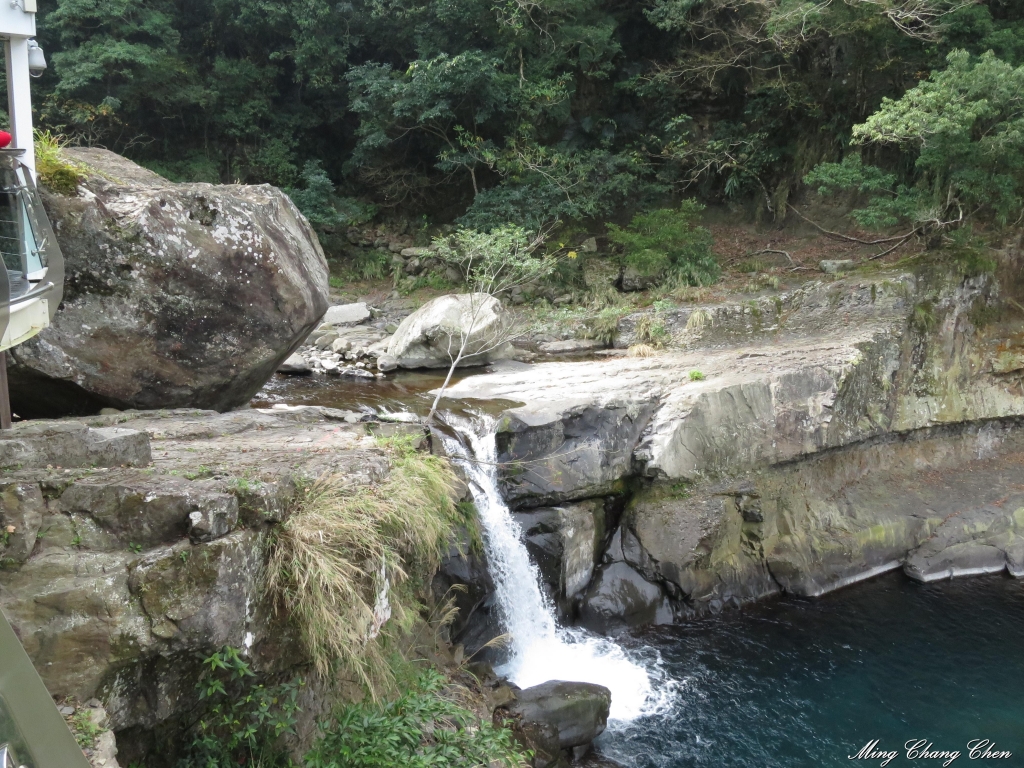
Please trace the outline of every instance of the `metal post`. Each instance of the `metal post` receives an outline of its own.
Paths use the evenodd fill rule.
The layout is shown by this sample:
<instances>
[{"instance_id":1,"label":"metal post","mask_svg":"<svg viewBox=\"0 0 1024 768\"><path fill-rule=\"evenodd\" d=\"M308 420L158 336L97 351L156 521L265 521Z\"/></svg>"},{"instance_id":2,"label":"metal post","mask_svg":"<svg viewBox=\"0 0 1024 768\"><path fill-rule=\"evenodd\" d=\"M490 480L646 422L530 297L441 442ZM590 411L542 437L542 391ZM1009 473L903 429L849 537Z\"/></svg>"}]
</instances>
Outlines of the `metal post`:
<instances>
[{"instance_id":1,"label":"metal post","mask_svg":"<svg viewBox=\"0 0 1024 768\"><path fill-rule=\"evenodd\" d=\"M6 64L8 88L8 106L13 138L13 147L27 150L20 160L29 167L35 179L35 163L33 143L30 79L28 64L28 38L12 36L6 44Z\"/></svg>"},{"instance_id":2,"label":"metal post","mask_svg":"<svg viewBox=\"0 0 1024 768\"><path fill-rule=\"evenodd\" d=\"M7 354L5 350L0 353L0 429L4 430L12 428L12 417L8 386L7 365Z\"/></svg>"}]
</instances>

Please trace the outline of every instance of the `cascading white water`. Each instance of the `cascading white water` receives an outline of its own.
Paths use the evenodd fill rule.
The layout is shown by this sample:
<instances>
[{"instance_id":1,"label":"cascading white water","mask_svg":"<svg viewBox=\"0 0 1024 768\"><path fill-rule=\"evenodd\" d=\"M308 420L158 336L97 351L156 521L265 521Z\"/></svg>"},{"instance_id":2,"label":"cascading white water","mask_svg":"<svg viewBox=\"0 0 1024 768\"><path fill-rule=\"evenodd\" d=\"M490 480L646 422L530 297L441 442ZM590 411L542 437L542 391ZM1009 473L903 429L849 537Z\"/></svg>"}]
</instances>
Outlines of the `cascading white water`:
<instances>
[{"instance_id":1,"label":"cascading white water","mask_svg":"<svg viewBox=\"0 0 1024 768\"><path fill-rule=\"evenodd\" d=\"M552 607L541 590L538 569L531 561L522 539L522 531L502 498L498 488L494 422L483 419L476 425L481 435L471 423L452 420L470 447L448 437L445 442L450 455L466 470L471 490L484 530L484 544L504 628L510 636L509 661L498 671L523 688L554 680L597 683L612 691L610 719L614 721L630 721L642 715L665 711L671 694L667 686L658 686L655 671L631 659L619 645L577 628L558 627Z\"/></svg>"}]
</instances>

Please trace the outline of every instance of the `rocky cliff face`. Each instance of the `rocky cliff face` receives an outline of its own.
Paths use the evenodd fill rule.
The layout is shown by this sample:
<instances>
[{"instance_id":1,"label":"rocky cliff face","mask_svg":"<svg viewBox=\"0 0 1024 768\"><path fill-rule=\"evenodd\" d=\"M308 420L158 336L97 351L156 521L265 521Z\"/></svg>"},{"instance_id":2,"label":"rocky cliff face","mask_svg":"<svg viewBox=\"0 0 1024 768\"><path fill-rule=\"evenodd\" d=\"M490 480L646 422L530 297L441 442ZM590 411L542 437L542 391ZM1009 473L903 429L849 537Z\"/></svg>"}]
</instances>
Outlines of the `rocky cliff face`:
<instances>
[{"instance_id":1,"label":"rocky cliff face","mask_svg":"<svg viewBox=\"0 0 1024 768\"><path fill-rule=\"evenodd\" d=\"M14 410L25 417L96 413L101 407L132 408L202 407L222 411L245 404L316 325L328 306L328 272L323 252L308 223L282 191L269 186L224 186L205 184L174 184L108 151L96 149L67 149L70 159L82 164L88 174L74 197L45 194L44 201L66 261L64 302L51 327L13 352L10 381Z\"/></svg>"},{"instance_id":2,"label":"rocky cliff face","mask_svg":"<svg viewBox=\"0 0 1024 768\"><path fill-rule=\"evenodd\" d=\"M226 644L245 650L260 673L292 676L302 657L293 629L268 604L261 583L270 530L288 514L299 485L329 472L342 473L354 488L386 477L389 462L369 431L365 415L320 408L223 413L193 410L121 414L55 422L25 422L0 437L0 532L0 603L53 696L102 700L117 736L121 763L157 766L176 759L182 725L197 701L196 683L203 658ZM307 687L303 703L306 735L329 702ZM92 452L60 451L60 439L72 445L68 432L77 435L73 444L95 446ZM405 431L404 425L368 425L373 429Z\"/></svg>"},{"instance_id":3,"label":"rocky cliff face","mask_svg":"<svg viewBox=\"0 0 1024 768\"><path fill-rule=\"evenodd\" d=\"M654 357L537 365L527 370L466 378L448 391L451 397L513 400L524 403L501 416L497 437L507 498L520 509L600 497L628 500L620 526L605 537L593 580L576 602L579 619L595 628L660 621L779 593L816 595L894 567L918 579L1007 569L1022 574L1020 524L1024 509L1012 474L1019 460L1024 396L1019 373L1024 369L1015 253L1010 253L998 275L967 276L939 271L896 273L813 282L786 295L704 308L694 321L690 308L659 316L674 338L672 349Z\"/></svg>"}]
</instances>

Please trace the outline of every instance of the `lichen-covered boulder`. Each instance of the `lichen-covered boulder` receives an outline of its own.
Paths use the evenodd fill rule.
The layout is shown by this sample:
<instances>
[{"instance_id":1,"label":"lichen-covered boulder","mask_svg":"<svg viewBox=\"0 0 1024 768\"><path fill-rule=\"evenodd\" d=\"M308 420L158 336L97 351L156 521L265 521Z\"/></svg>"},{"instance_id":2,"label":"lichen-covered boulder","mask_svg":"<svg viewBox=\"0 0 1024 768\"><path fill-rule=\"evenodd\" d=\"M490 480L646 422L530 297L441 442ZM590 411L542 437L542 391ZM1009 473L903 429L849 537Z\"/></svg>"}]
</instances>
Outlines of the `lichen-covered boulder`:
<instances>
[{"instance_id":1,"label":"lichen-covered boulder","mask_svg":"<svg viewBox=\"0 0 1024 768\"><path fill-rule=\"evenodd\" d=\"M106 150L68 149L68 156L88 169L75 197L44 194L44 201L67 264L64 301L51 327L13 351L10 382L14 411L28 417L94 413L103 407L138 408L199 407L223 411L246 403L317 324L328 307L328 272L324 254L309 224L285 194L271 186L175 184Z\"/></svg>"},{"instance_id":2,"label":"lichen-covered boulder","mask_svg":"<svg viewBox=\"0 0 1024 768\"><path fill-rule=\"evenodd\" d=\"M499 300L485 293L440 296L425 304L403 320L390 340L386 355L386 365L394 364L402 368L448 368L464 345L460 366L476 366L511 357L514 351L510 342L510 321Z\"/></svg>"}]
</instances>

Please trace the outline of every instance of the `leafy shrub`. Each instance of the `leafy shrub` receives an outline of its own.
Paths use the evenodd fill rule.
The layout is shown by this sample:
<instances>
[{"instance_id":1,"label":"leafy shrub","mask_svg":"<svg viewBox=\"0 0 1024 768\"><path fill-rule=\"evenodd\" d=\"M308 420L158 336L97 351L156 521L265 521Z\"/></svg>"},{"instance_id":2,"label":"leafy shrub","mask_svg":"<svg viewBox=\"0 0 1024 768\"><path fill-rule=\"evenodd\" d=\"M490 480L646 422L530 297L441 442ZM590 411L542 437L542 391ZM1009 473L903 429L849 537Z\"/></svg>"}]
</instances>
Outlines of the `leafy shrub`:
<instances>
[{"instance_id":1,"label":"leafy shrub","mask_svg":"<svg viewBox=\"0 0 1024 768\"><path fill-rule=\"evenodd\" d=\"M720 273L720 267L711 249L713 243L711 233L706 228L694 225L694 221L703 209L703 205L688 199L677 209L661 209L634 216L628 227L622 228L612 224L608 225L609 239L623 248L623 265L645 276L669 274L692 285L706 285L716 281Z\"/></svg>"},{"instance_id":2,"label":"leafy shrub","mask_svg":"<svg viewBox=\"0 0 1024 768\"><path fill-rule=\"evenodd\" d=\"M588 339L592 339L608 346L613 344L619 332L618 322L626 310L618 307L606 307L584 321L583 337Z\"/></svg>"},{"instance_id":3,"label":"leafy shrub","mask_svg":"<svg viewBox=\"0 0 1024 768\"><path fill-rule=\"evenodd\" d=\"M411 690L393 701L381 704L354 704L342 709L334 722L323 725L320 740L305 758L305 768L477 768L484 766L499 768L526 768L526 757L517 749L509 730L495 728L491 723L478 721L474 714L446 697L445 678L434 670L423 673Z\"/></svg>"},{"instance_id":4,"label":"leafy shrub","mask_svg":"<svg viewBox=\"0 0 1024 768\"><path fill-rule=\"evenodd\" d=\"M306 163L301 174L302 187L285 190L294 203L316 229L322 231L367 221L376 213L375 207L363 204L351 198L337 197L334 184L318 160L311 160Z\"/></svg>"},{"instance_id":5,"label":"leafy shrub","mask_svg":"<svg viewBox=\"0 0 1024 768\"><path fill-rule=\"evenodd\" d=\"M296 721L298 691L302 684L301 680L274 686L267 686L256 682L256 676L236 648L226 646L204 660L204 670L198 685L200 692L201 714L194 728L195 734L186 756L178 764L180 768L233 768L237 766L258 766L262 768L292 765L277 742L283 734L293 733Z\"/></svg>"},{"instance_id":6,"label":"leafy shrub","mask_svg":"<svg viewBox=\"0 0 1024 768\"><path fill-rule=\"evenodd\" d=\"M706 378L704 374L698 370L694 370L689 372L689 380L692 382L702 381Z\"/></svg>"},{"instance_id":7,"label":"leafy shrub","mask_svg":"<svg viewBox=\"0 0 1024 768\"><path fill-rule=\"evenodd\" d=\"M557 263L553 256L537 255L538 248L542 241L520 227L505 226L496 228L489 232L480 232L469 229L461 229L449 236L434 240L436 257L444 264L454 268L463 275L471 292L495 295L531 281L549 276Z\"/></svg>"}]
</instances>

